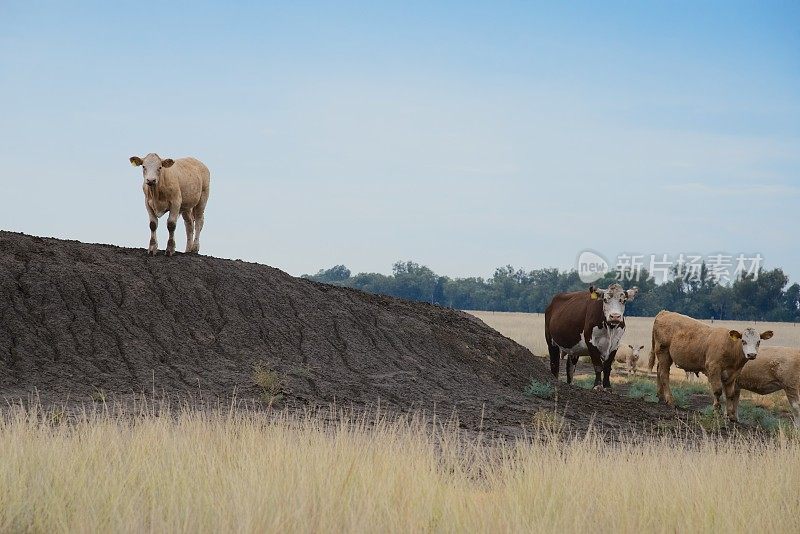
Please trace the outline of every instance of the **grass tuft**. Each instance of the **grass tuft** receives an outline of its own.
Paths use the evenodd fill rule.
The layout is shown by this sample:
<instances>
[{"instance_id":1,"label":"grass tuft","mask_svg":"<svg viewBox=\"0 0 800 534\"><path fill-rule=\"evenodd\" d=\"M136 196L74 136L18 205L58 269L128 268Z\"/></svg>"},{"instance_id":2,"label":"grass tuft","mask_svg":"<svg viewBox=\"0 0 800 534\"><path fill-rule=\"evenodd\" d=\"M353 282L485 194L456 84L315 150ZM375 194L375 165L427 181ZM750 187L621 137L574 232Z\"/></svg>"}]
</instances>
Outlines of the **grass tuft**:
<instances>
[{"instance_id":1,"label":"grass tuft","mask_svg":"<svg viewBox=\"0 0 800 534\"><path fill-rule=\"evenodd\" d=\"M269 367L263 362L259 362L254 365L253 369L252 380L261 390L262 400L270 406L282 400L286 381L285 377Z\"/></svg>"}]
</instances>

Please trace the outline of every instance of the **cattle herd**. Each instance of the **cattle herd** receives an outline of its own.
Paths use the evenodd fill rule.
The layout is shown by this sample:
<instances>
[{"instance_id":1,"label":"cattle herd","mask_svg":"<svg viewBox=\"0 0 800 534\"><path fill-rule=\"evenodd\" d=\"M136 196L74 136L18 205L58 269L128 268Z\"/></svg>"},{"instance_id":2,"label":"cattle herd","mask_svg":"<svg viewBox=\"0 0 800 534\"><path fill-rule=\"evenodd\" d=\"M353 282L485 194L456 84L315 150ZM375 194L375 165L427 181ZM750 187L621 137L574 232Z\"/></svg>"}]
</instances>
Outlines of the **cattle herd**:
<instances>
[{"instance_id":1,"label":"cattle herd","mask_svg":"<svg viewBox=\"0 0 800 534\"><path fill-rule=\"evenodd\" d=\"M670 405L675 405L669 383L672 363L689 373L706 375L713 397L714 408L721 413L721 400L724 392L728 418L735 421L741 388L763 395L784 390L792 410L795 426L800 427L800 349L771 346L761 348L761 342L773 337L773 331L758 332L751 327L742 331L712 326L687 316L662 310L655 318L649 357L650 370L657 363L656 381L659 400ZM610 375L613 361L623 362L631 373L635 372L640 351L645 347L620 344L625 331L624 311L626 303L638 294L635 287L626 291L617 283L604 290L590 286L590 290L556 294L545 312L545 337L548 347L552 373L558 378L561 359L566 359L566 383L572 382L579 356L590 356L595 372L594 389L611 391Z\"/></svg>"},{"instance_id":2,"label":"cattle herd","mask_svg":"<svg viewBox=\"0 0 800 534\"><path fill-rule=\"evenodd\" d=\"M721 412L721 399L724 392L728 417L735 421L741 388L765 395L784 389L793 413L795 425L800 427L800 349L784 347L766 347L760 351L761 341L772 338L773 331L758 333L752 328L740 331L711 326L675 312L663 311L655 317L649 360L650 370L657 363L658 398L663 402L674 405L669 383L672 363L689 373L705 373L714 397L714 408ZM572 382L579 356L590 356L595 372L594 389L611 391L610 375L613 361L624 363L630 373L635 373L640 352L645 347L621 344L625 331L624 313L626 302L634 298L639 290L635 287L626 291L617 283L605 289L590 286L590 290L556 294L545 312L545 336L549 352L552 373L558 378L561 359L566 359L566 383ZM167 225L169 236L165 253L170 257L175 251L174 233L178 214L183 217L187 234L186 253L199 253L205 206L209 198L210 173L207 167L196 158L164 159L152 152L143 158L136 156L128 158L132 165L143 167L143 189L151 234L147 253L155 255L158 249L156 230L160 216L169 213Z\"/></svg>"}]
</instances>

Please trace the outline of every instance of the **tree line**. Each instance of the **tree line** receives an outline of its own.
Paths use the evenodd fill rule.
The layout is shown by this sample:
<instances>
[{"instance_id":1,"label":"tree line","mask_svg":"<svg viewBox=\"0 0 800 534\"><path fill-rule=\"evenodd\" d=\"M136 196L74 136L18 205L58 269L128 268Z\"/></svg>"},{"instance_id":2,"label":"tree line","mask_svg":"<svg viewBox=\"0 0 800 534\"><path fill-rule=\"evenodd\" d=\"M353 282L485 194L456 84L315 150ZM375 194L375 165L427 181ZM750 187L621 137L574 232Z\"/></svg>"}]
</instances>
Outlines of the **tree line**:
<instances>
[{"instance_id":1,"label":"tree line","mask_svg":"<svg viewBox=\"0 0 800 534\"><path fill-rule=\"evenodd\" d=\"M398 261L393 265L392 274L368 273L353 274L345 265L339 265L302 277L324 283L349 287L377 294L382 294L464 310L543 312L555 294L567 291L587 290L589 285L580 280L575 270L563 271L553 268L538 269L527 271L510 266L498 267L491 278L474 277L454 278L438 275L426 266L410 261ZM626 314L634 316L652 316L664 308L702 319L752 320L797 322L800 318L800 284L789 284L789 279L780 268L769 270L761 269L755 274L743 274L727 284L719 283L703 265L698 277L677 276L659 285L645 269L641 271L638 281L622 281L626 289L634 285L639 287L639 295L627 305ZM618 273L612 271L593 284L604 288L617 281Z\"/></svg>"}]
</instances>

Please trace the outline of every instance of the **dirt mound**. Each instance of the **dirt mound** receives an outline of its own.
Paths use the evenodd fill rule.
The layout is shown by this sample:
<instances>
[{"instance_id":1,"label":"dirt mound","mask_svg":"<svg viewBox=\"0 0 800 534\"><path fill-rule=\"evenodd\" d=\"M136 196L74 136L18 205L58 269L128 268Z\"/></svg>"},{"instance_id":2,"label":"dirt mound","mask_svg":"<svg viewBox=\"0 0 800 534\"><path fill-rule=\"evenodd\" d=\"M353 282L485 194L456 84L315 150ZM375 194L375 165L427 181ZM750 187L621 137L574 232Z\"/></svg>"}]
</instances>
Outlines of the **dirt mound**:
<instances>
[{"instance_id":1,"label":"dirt mound","mask_svg":"<svg viewBox=\"0 0 800 534\"><path fill-rule=\"evenodd\" d=\"M201 256L148 257L142 249L130 249L0 232L0 396L7 398L27 397L34 390L48 402L78 402L96 400L97 392L122 395L155 390L174 394L202 392L213 396L263 397L263 389L254 383L255 366L279 379L282 406L342 404L365 407L379 403L393 411L432 410L446 416L456 410L464 427L489 429L504 435L518 435L539 410L552 410L554 401L523 395L523 390L532 378L554 384L545 366L526 349L504 337L474 317L459 311L310 282L263 265ZM675 411L616 396L560 386L558 403L575 429L585 428L592 420L606 427L652 426L675 417Z\"/></svg>"}]
</instances>

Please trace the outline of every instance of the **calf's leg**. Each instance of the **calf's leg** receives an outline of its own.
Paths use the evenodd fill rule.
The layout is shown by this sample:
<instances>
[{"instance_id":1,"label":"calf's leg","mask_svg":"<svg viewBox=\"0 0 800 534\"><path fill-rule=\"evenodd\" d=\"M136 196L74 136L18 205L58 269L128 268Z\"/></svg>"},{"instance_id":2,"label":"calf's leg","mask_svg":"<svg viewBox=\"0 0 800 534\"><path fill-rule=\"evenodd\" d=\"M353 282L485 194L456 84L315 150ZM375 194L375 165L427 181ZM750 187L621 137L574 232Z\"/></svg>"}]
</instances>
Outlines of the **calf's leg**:
<instances>
[{"instance_id":1,"label":"calf's leg","mask_svg":"<svg viewBox=\"0 0 800 534\"><path fill-rule=\"evenodd\" d=\"M204 212L207 202L209 194L208 188L202 192L200 201L199 202L192 211L195 224L194 242L192 252L198 253L200 249L200 234L203 228L204 220Z\"/></svg>"},{"instance_id":2,"label":"calf's leg","mask_svg":"<svg viewBox=\"0 0 800 534\"><path fill-rule=\"evenodd\" d=\"M182 213L182 216L185 224L186 236L186 244L185 253L189 253L194 251L194 246L195 224L194 217L191 210L189 210Z\"/></svg>"},{"instance_id":3,"label":"calf's leg","mask_svg":"<svg viewBox=\"0 0 800 534\"><path fill-rule=\"evenodd\" d=\"M168 240L166 251L166 256L172 256L175 250L175 244L174 235L176 227L176 223L180 208L176 207L170 210L167 223L167 227L169 235Z\"/></svg>"},{"instance_id":4,"label":"calf's leg","mask_svg":"<svg viewBox=\"0 0 800 534\"><path fill-rule=\"evenodd\" d=\"M149 221L149 226L151 233L148 249L148 255L156 255L158 248L157 236L156 232L158 225L158 220L154 213L148 209Z\"/></svg>"}]
</instances>

